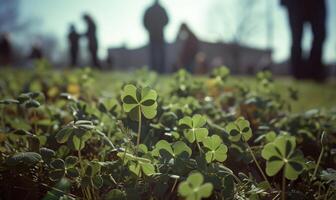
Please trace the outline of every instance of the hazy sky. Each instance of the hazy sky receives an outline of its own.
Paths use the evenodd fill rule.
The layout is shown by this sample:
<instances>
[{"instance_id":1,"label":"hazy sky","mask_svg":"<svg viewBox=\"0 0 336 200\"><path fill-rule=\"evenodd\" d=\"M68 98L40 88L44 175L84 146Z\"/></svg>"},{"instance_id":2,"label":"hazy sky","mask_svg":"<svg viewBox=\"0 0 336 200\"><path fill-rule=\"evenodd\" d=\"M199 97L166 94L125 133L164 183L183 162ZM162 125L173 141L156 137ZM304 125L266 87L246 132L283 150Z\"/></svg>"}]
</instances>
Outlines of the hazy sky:
<instances>
[{"instance_id":1,"label":"hazy sky","mask_svg":"<svg viewBox=\"0 0 336 200\"><path fill-rule=\"evenodd\" d=\"M107 47L118 47L124 45L128 47L137 47L146 44L147 40L147 34L142 24L142 20L144 11L154 0L31 0L27 1L23 0L21 3L21 12L23 18L32 17L41 20L35 26L35 30L54 35L59 40L60 48L66 48L66 37L69 23L75 23L77 30L81 32L85 31L85 25L81 17L82 13L86 11L90 13L97 23L100 48L100 55L105 56ZM166 8L170 21L165 31L167 41L173 41L175 37L181 22L186 22L200 39L208 41L215 41L222 40L228 42L233 38L237 21L247 11L242 10L241 6L237 4L237 0L161 0L162 5ZM279 6L279 0L244 0L258 5L254 7L248 5L246 9L253 9L255 14L251 17L254 27L249 37L246 37L246 43L250 45L262 48L267 47L266 26L268 18L265 14L266 8L265 2L269 1L269 7L271 10L273 21L273 33L274 58L277 62L288 58L290 41L285 10ZM336 61L336 0L327 0L329 13L328 28L329 35L325 44L325 53L324 58L328 61ZM304 41L306 48L311 38L311 34L306 34Z\"/></svg>"}]
</instances>

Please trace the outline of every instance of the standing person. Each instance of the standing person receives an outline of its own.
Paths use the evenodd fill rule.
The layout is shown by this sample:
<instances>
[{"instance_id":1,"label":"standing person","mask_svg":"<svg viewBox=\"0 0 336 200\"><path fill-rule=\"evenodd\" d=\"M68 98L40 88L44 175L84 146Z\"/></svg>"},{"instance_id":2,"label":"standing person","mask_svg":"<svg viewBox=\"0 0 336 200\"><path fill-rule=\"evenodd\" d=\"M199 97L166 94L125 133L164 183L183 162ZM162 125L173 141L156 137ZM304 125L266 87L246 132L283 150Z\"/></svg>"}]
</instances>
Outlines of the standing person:
<instances>
[{"instance_id":1,"label":"standing person","mask_svg":"<svg viewBox=\"0 0 336 200\"><path fill-rule=\"evenodd\" d=\"M10 44L9 34L5 33L2 33L0 37L0 65L9 65L11 61L12 53L11 42Z\"/></svg>"},{"instance_id":2,"label":"standing person","mask_svg":"<svg viewBox=\"0 0 336 200\"><path fill-rule=\"evenodd\" d=\"M43 55L43 51L40 43L38 42L36 42L32 45L31 50L31 51L28 58L34 60L38 60L43 58L44 57Z\"/></svg>"},{"instance_id":3,"label":"standing person","mask_svg":"<svg viewBox=\"0 0 336 200\"><path fill-rule=\"evenodd\" d=\"M71 62L71 66L73 67L77 66L78 55L79 45L80 34L78 34L74 25L72 24L71 23L68 36L69 48L69 53Z\"/></svg>"},{"instance_id":4,"label":"standing person","mask_svg":"<svg viewBox=\"0 0 336 200\"><path fill-rule=\"evenodd\" d=\"M93 66L99 68L100 68L100 66L97 54L98 48L98 43L96 35L96 25L92 18L89 14L84 14L83 17L87 25L87 30L85 34L86 37L88 42L88 49L91 56L91 61Z\"/></svg>"},{"instance_id":5,"label":"standing person","mask_svg":"<svg viewBox=\"0 0 336 200\"><path fill-rule=\"evenodd\" d=\"M326 71L324 66L322 62L323 48L323 44L325 40L326 34L326 11L325 0L281 0L281 4L287 8L288 14L289 24L291 31L292 46L291 47L291 57L290 59L292 70L294 77L299 79L306 78L312 78L318 81L323 81L326 77ZM313 36L309 59L306 61L304 61L302 53L302 49L301 45L304 25L306 23L310 24Z\"/></svg>"},{"instance_id":6,"label":"standing person","mask_svg":"<svg viewBox=\"0 0 336 200\"><path fill-rule=\"evenodd\" d=\"M182 49L179 56L179 68L186 68L186 69L189 73L193 73L194 71L196 54L198 53L199 48L199 44L198 40L196 36L185 23L183 23L180 28L178 36L179 38L183 43Z\"/></svg>"},{"instance_id":7,"label":"standing person","mask_svg":"<svg viewBox=\"0 0 336 200\"><path fill-rule=\"evenodd\" d=\"M165 71L165 53L164 28L168 23L168 17L166 12L164 8L159 4L159 0L155 0L154 4L146 10L143 21L145 27L149 34L149 44L150 64L150 68L160 73L164 73Z\"/></svg>"}]
</instances>

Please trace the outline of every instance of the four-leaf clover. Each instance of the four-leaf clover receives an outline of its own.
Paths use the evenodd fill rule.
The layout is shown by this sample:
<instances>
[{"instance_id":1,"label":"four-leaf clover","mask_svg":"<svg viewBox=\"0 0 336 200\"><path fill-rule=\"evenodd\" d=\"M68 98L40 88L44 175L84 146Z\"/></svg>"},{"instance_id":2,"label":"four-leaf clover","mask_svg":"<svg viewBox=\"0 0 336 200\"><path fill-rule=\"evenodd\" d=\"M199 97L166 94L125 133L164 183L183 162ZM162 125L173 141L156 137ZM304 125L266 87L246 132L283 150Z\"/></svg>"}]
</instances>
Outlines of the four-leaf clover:
<instances>
[{"instance_id":1,"label":"four-leaf clover","mask_svg":"<svg viewBox=\"0 0 336 200\"><path fill-rule=\"evenodd\" d=\"M156 116L157 112L157 95L156 91L153 90L147 87L140 89L131 84L129 84L124 87L123 92L121 96L121 99L123 103L123 108L126 113L129 113L130 118L135 121L139 121L139 118L142 112L145 118L150 119L154 118Z\"/></svg>"},{"instance_id":2,"label":"four-leaf clover","mask_svg":"<svg viewBox=\"0 0 336 200\"><path fill-rule=\"evenodd\" d=\"M213 189L213 185L211 183L207 183L203 184L204 179L202 174L198 173L194 173L190 175L189 175L186 181L184 181L178 185L178 193L182 196L186 198L186 200L200 200L200 199L209 197L211 194Z\"/></svg>"},{"instance_id":3,"label":"four-leaf clover","mask_svg":"<svg viewBox=\"0 0 336 200\"><path fill-rule=\"evenodd\" d=\"M209 151L205 153L206 159L206 161L209 163L215 160L222 162L226 160L227 156L227 151L228 149L226 145L224 144L223 143L221 138L217 135L213 135L210 137L208 137L203 140L203 143L205 147L209 149Z\"/></svg>"},{"instance_id":4,"label":"four-leaf clover","mask_svg":"<svg viewBox=\"0 0 336 200\"><path fill-rule=\"evenodd\" d=\"M262 157L267 160L266 165L266 171L267 175L272 176L276 175L284 166L284 174L287 179L293 180L297 179L299 174L303 171L304 167L304 160L302 154L295 150L296 144L295 137L287 135L278 136L272 143L265 145L262 151Z\"/></svg>"},{"instance_id":5,"label":"four-leaf clover","mask_svg":"<svg viewBox=\"0 0 336 200\"><path fill-rule=\"evenodd\" d=\"M208 134L208 129L203 127L206 123L206 118L198 114L197 114L192 117L192 118L187 116L179 120L179 125L184 127L185 129L184 135L189 142L192 143L196 140L196 142L201 142Z\"/></svg>"}]
</instances>

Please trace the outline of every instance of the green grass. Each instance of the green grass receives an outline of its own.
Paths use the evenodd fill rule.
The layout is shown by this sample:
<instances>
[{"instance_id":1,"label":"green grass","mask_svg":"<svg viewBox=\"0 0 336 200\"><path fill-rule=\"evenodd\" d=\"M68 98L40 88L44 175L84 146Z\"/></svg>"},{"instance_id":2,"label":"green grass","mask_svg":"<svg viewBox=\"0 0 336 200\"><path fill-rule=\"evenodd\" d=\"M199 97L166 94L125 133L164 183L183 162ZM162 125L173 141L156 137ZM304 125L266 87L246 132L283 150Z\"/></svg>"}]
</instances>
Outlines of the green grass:
<instances>
[{"instance_id":1,"label":"green grass","mask_svg":"<svg viewBox=\"0 0 336 200\"><path fill-rule=\"evenodd\" d=\"M288 77L274 77L275 83L275 89L285 98L289 98L288 86L298 90L298 100L296 101L291 100L292 110L294 112L302 112L313 108L326 109L336 108L336 79L330 80L324 84L320 84L312 81L298 81ZM135 81L138 77L136 72L105 71L101 72L94 72L94 84L92 87L97 91L98 95L102 94L113 95L115 90L120 90L123 83ZM162 75L156 78L154 74L149 72L148 79L153 87L157 89L159 94L164 95L171 83L175 81L172 75ZM12 76L12 81L16 81L20 83L19 85L24 84L27 79L33 74L32 70L15 70L9 69L3 70L0 70L0 77L4 75L7 76ZM256 86L256 78L249 76L230 76L228 80L228 84L236 83L243 84L249 87L253 87ZM196 79L205 80L205 76L195 76ZM53 73L58 74L62 71L56 70L47 73ZM74 74L74 71L67 71L67 74Z\"/></svg>"},{"instance_id":2,"label":"green grass","mask_svg":"<svg viewBox=\"0 0 336 200\"><path fill-rule=\"evenodd\" d=\"M298 91L298 100L296 101L291 100L292 110L294 112L303 112L307 110L316 108L323 109L327 109L336 108L336 80L334 79L330 80L323 84L312 81L299 81L289 77L274 77L275 83L275 88L284 98L289 98L289 94L288 87L292 87ZM123 80L127 82L135 80L136 75L133 73L111 72L97 72L95 76L96 76L96 80L97 88L102 88L102 91L110 91L121 87L122 82L117 80ZM242 83L248 86L253 87L256 85L256 81L255 77L245 76L230 76L228 81L232 83ZM175 80L169 75L160 76L156 82L157 86L156 87L160 90L159 93L166 91L165 88L169 87L170 82ZM197 76L198 79L203 79L203 76Z\"/></svg>"}]
</instances>

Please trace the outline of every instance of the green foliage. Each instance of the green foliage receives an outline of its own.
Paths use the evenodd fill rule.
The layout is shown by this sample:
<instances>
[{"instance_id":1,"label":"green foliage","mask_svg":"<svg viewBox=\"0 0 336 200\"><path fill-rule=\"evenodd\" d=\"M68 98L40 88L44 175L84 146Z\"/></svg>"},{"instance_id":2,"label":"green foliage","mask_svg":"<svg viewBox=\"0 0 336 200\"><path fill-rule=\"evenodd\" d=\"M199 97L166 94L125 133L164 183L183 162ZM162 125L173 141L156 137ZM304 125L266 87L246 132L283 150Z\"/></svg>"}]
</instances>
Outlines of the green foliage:
<instances>
[{"instance_id":1,"label":"green foliage","mask_svg":"<svg viewBox=\"0 0 336 200\"><path fill-rule=\"evenodd\" d=\"M215 135L210 136L212 137L208 137L203 140L203 143L206 148L208 148L209 151L206 152L206 161L209 163L215 160L221 162L225 161L227 157L227 153L228 149L226 145L222 143L222 139L219 136Z\"/></svg>"},{"instance_id":2,"label":"green foliage","mask_svg":"<svg viewBox=\"0 0 336 200\"><path fill-rule=\"evenodd\" d=\"M128 167L131 172L133 172L136 176L140 176L143 174L145 174L147 176L149 176L155 173L155 168L154 166L149 159L144 158L135 156L131 154L125 152L121 152L117 154L124 162L129 164Z\"/></svg>"},{"instance_id":3,"label":"green foliage","mask_svg":"<svg viewBox=\"0 0 336 200\"><path fill-rule=\"evenodd\" d=\"M12 166L16 166L21 164L31 166L29 165L33 165L39 162L42 158L40 154L33 152L20 152L8 158L7 157L6 163L7 165Z\"/></svg>"},{"instance_id":4,"label":"green foliage","mask_svg":"<svg viewBox=\"0 0 336 200\"><path fill-rule=\"evenodd\" d=\"M123 92L121 96L121 99L123 103L123 108L126 113L129 113L130 118L136 121L138 121L139 116L142 112L145 118L150 119L154 118L156 116L157 112L157 103L156 101L157 97L157 93L153 90L147 87L140 89L135 87L134 85L128 84L123 88Z\"/></svg>"},{"instance_id":5,"label":"green foliage","mask_svg":"<svg viewBox=\"0 0 336 200\"><path fill-rule=\"evenodd\" d=\"M282 135L277 137L274 141L265 145L262 151L262 157L267 160L266 165L266 171L267 175L272 176L276 175L283 167L285 177L288 179L293 180L297 179L304 169L304 160L302 155L295 149L296 147L295 137L290 136L286 135Z\"/></svg>"},{"instance_id":6,"label":"green foliage","mask_svg":"<svg viewBox=\"0 0 336 200\"><path fill-rule=\"evenodd\" d=\"M184 130L184 135L187 140L191 143L195 142L193 141L200 142L201 142L207 137L208 133L208 129L203 127L206 123L206 118L198 114L197 114L192 117L187 116L179 120L179 124Z\"/></svg>"},{"instance_id":7,"label":"green foliage","mask_svg":"<svg viewBox=\"0 0 336 200\"><path fill-rule=\"evenodd\" d=\"M226 131L229 133L230 137L231 140L235 142L241 141L246 142L252 137L252 130L251 130L249 121L246 120L242 118L239 118L234 122L229 123L226 127Z\"/></svg>"},{"instance_id":8,"label":"green foliage","mask_svg":"<svg viewBox=\"0 0 336 200\"><path fill-rule=\"evenodd\" d=\"M68 145L75 150L82 150L85 146L85 142L91 138L91 132L95 127L91 121L84 120L80 120L75 122L71 122L57 133L55 137L58 143L63 143L67 142Z\"/></svg>"},{"instance_id":9,"label":"green foliage","mask_svg":"<svg viewBox=\"0 0 336 200\"><path fill-rule=\"evenodd\" d=\"M161 140L156 143L155 148L152 152L152 153L154 156L158 156L161 150L161 156L165 156L166 155L162 153L162 150L164 150L170 154L173 157L179 156L180 154L185 153L190 157L192 153L192 152L191 148L187 146L184 142L180 141L175 142L173 145L172 145L165 140Z\"/></svg>"},{"instance_id":10,"label":"green foliage","mask_svg":"<svg viewBox=\"0 0 336 200\"><path fill-rule=\"evenodd\" d=\"M31 197L40 197L44 199L189 199L278 199L281 195L290 199L333 199L336 195L334 167L336 163L335 155L336 111L315 109L302 113L291 113L290 102L277 90L270 72L258 73L256 80L234 82L229 76L229 69L224 67L215 68L209 77L195 77L184 70L180 70L172 76L160 76L147 70L138 71L130 76L114 71L115 80L113 84L102 84L94 78L105 80L107 75L86 68L67 72L57 71L52 72L45 68L45 63L40 63L38 71L21 74L0 73L0 186L1 196L10 197L17 194L17 188L30 192ZM294 100L299 97L296 93L296 89L291 85L290 94ZM30 198L23 191L21 199Z\"/></svg>"},{"instance_id":11,"label":"green foliage","mask_svg":"<svg viewBox=\"0 0 336 200\"><path fill-rule=\"evenodd\" d=\"M188 200L200 200L200 199L209 197L211 194L213 189L213 185L210 183L204 183L203 185L204 180L203 175L199 173L194 173L189 176L186 180L179 184L178 189L179 194L183 197L184 197Z\"/></svg>"},{"instance_id":12,"label":"green foliage","mask_svg":"<svg viewBox=\"0 0 336 200\"><path fill-rule=\"evenodd\" d=\"M212 72L211 77L218 79L221 81L225 81L228 77L230 73L230 71L227 67L223 66L222 66L215 68Z\"/></svg>"}]
</instances>

